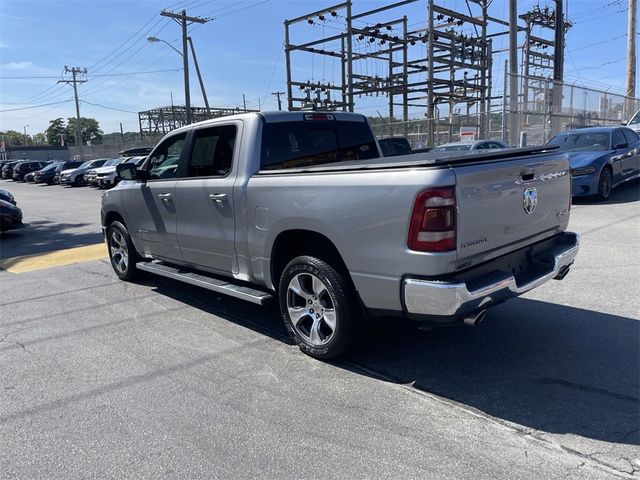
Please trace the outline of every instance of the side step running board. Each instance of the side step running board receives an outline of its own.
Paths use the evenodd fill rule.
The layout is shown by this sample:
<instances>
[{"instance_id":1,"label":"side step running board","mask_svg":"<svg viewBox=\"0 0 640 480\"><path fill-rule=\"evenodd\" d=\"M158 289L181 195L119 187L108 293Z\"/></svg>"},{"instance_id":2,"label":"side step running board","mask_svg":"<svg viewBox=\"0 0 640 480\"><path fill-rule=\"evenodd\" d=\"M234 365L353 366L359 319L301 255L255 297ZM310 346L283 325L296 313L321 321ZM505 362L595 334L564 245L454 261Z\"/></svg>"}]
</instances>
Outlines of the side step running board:
<instances>
[{"instance_id":1,"label":"side step running board","mask_svg":"<svg viewBox=\"0 0 640 480\"><path fill-rule=\"evenodd\" d=\"M250 287L250 286L232 283L226 277L218 277L207 273L199 272L157 261L151 262L140 262L136 263L136 267L140 270L152 273L176 280L196 286L251 302L256 304L263 305L274 297L271 293Z\"/></svg>"}]
</instances>

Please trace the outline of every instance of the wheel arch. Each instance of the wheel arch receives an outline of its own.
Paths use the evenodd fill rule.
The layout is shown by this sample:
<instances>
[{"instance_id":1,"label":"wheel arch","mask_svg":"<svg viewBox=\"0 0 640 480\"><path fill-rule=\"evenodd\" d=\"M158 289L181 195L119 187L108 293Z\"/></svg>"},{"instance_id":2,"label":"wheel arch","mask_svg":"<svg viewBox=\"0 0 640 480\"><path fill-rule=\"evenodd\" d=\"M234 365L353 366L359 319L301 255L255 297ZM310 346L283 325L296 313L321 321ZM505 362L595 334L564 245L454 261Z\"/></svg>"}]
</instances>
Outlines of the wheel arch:
<instances>
[{"instance_id":1,"label":"wheel arch","mask_svg":"<svg viewBox=\"0 0 640 480\"><path fill-rule=\"evenodd\" d=\"M279 233L273 242L270 259L270 277L271 283L277 292L281 275L288 263L294 258L303 255L313 256L324 261L343 274L353 287L353 283L348 269L342 257L334 243L327 237L322 234L311 230L301 229L291 229Z\"/></svg>"}]
</instances>

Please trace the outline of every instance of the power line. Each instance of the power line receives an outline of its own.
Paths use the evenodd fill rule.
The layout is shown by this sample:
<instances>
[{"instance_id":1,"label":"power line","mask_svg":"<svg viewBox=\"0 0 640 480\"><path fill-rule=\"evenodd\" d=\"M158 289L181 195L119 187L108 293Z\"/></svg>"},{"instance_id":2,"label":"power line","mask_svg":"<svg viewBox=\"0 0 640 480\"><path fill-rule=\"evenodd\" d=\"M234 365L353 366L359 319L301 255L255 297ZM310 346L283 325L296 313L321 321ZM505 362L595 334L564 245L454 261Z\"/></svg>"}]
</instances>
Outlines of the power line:
<instances>
[{"instance_id":1,"label":"power line","mask_svg":"<svg viewBox=\"0 0 640 480\"><path fill-rule=\"evenodd\" d=\"M137 114L138 112L121 109L115 107L111 107L96 103L89 102L85 100L79 100L83 103L94 106L100 107L106 109L118 111L128 113Z\"/></svg>"},{"instance_id":2,"label":"power line","mask_svg":"<svg viewBox=\"0 0 640 480\"><path fill-rule=\"evenodd\" d=\"M164 69L162 70L145 71L137 72L128 72L120 73L104 74L88 75L90 78L101 77L128 76L129 75L138 75L154 73L159 73L177 71L181 69ZM0 79L27 79L50 78L58 79L61 77L49 76L0 76Z\"/></svg>"},{"instance_id":3,"label":"power line","mask_svg":"<svg viewBox=\"0 0 640 480\"><path fill-rule=\"evenodd\" d=\"M67 100L38 105L26 107L21 107L17 108L7 109L0 110L0 113L15 111L25 110L44 107L54 105L65 103L67 103L72 101L74 100L70 99L68 100Z\"/></svg>"}]
</instances>

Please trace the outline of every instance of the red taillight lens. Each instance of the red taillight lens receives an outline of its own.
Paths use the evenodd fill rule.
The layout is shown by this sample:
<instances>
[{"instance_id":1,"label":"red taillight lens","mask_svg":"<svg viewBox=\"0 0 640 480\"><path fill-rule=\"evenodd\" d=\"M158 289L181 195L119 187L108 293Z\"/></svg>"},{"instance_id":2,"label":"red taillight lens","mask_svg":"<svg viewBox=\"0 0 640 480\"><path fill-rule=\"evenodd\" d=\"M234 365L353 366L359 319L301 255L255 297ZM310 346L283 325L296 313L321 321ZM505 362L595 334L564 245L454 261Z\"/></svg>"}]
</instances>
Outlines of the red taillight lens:
<instances>
[{"instance_id":1,"label":"red taillight lens","mask_svg":"<svg viewBox=\"0 0 640 480\"><path fill-rule=\"evenodd\" d=\"M451 251L456 249L455 214L455 187L451 186L426 190L419 193L416 199L411 217L408 240L408 245L410 249L418 251L437 252Z\"/></svg>"}]
</instances>

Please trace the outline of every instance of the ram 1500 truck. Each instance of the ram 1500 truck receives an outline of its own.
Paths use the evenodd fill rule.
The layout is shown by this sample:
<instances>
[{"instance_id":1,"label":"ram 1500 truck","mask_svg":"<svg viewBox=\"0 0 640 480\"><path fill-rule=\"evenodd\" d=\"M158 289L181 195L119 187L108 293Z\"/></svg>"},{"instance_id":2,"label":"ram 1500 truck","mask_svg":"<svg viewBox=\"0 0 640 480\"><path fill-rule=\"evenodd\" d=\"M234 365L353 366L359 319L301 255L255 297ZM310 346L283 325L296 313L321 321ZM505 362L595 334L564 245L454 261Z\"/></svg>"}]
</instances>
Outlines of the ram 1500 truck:
<instances>
[{"instance_id":1,"label":"ram 1500 truck","mask_svg":"<svg viewBox=\"0 0 640 480\"><path fill-rule=\"evenodd\" d=\"M578 235L567 232L571 200L569 163L566 155L549 150L515 149L434 159L421 154L384 158L365 118L360 114L304 112L247 113L198 123L175 130L161 140L141 167L126 163L116 166L121 183L102 196L102 223L112 265L118 277L126 281L142 270L260 304L277 298L286 327L306 354L325 359L338 356L360 341L368 318L402 316L432 325L475 324L483 318L487 308L539 286L550 279L563 279L578 252Z\"/></svg>"}]
</instances>

